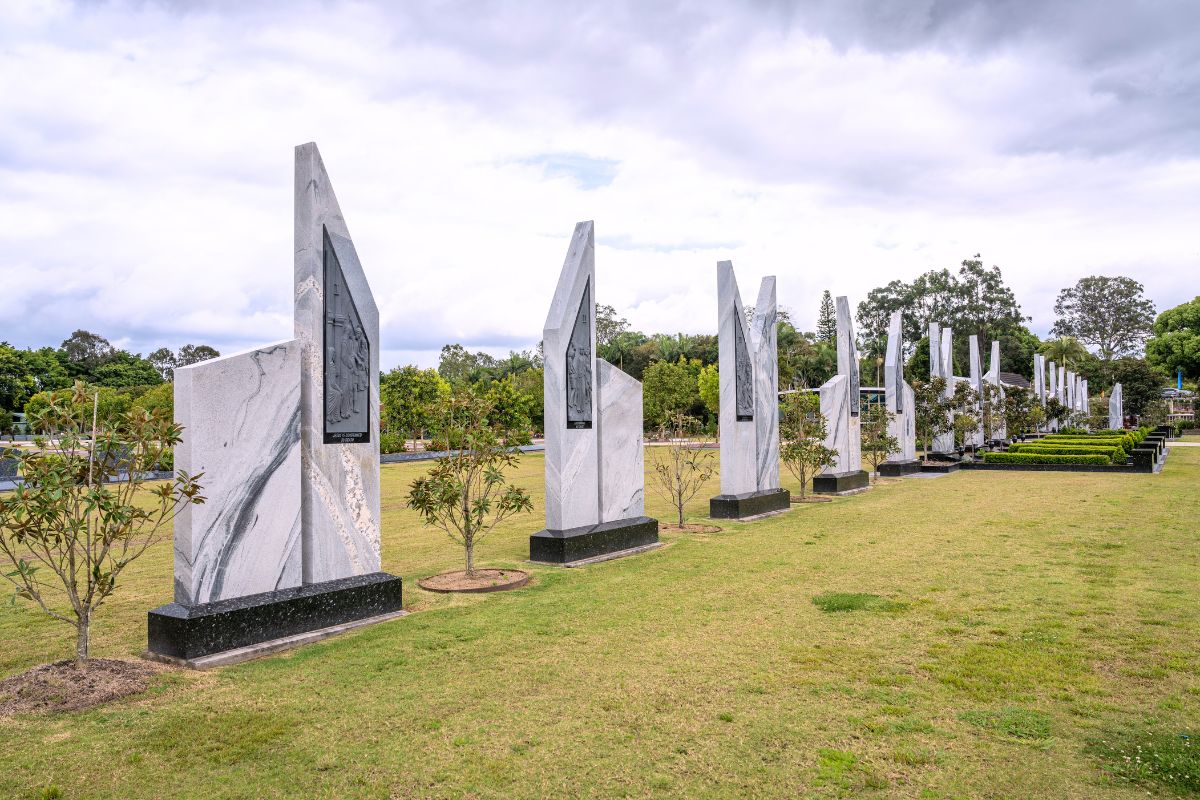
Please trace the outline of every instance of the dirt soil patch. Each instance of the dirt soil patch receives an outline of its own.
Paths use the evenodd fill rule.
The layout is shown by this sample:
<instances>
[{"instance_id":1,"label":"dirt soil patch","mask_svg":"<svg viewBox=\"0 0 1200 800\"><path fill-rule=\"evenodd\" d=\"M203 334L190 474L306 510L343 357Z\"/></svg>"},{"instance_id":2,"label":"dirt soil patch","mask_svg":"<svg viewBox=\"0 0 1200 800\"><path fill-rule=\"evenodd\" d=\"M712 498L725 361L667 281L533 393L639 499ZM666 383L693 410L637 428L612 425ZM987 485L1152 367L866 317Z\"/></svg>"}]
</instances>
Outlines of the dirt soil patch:
<instances>
[{"instance_id":1,"label":"dirt soil patch","mask_svg":"<svg viewBox=\"0 0 1200 800\"><path fill-rule=\"evenodd\" d=\"M687 524L681 525L670 523L660 523L660 530L676 532L709 533L715 533L720 532L723 530L720 526L697 524Z\"/></svg>"},{"instance_id":2,"label":"dirt soil patch","mask_svg":"<svg viewBox=\"0 0 1200 800\"><path fill-rule=\"evenodd\" d=\"M144 692L148 687L149 678L160 669L150 663L108 659L91 659L85 668L77 669L72 659L41 665L0 681L0 717L18 714L68 712L81 711Z\"/></svg>"},{"instance_id":3,"label":"dirt soil patch","mask_svg":"<svg viewBox=\"0 0 1200 800\"><path fill-rule=\"evenodd\" d=\"M530 581L530 575L522 570L510 569L477 569L474 576L468 576L465 571L448 572L418 580L418 586L429 591L445 593L451 592L482 593L510 590L524 586Z\"/></svg>"}]
</instances>

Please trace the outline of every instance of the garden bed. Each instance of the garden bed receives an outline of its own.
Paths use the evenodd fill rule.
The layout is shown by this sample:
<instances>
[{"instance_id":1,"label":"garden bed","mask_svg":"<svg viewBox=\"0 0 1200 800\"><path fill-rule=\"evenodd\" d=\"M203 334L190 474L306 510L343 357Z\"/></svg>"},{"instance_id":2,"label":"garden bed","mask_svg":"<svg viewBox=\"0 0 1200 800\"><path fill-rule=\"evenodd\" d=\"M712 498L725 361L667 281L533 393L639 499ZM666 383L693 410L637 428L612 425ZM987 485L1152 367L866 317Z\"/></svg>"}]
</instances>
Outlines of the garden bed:
<instances>
[{"instance_id":1,"label":"garden bed","mask_svg":"<svg viewBox=\"0 0 1200 800\"><path fill-rule=\"evenodd\" d=\"M418 585L424 590L441 593L486 593L511 590L525 586L531 579L530 574L521 570L511 569L477 569L474 576L468 576L464 570L439 574L418 580Z\"/></svg>"},{"instance_id":2,"label":"garden bed","mask_svg":"<svg viewBox=\"0 0 1200 800\"><path fill-rule=\"evenodd\" d=\"M91 659L84 668L77 668L73 659L36 666L24 672L0 681L0 717L22 714L83 711L116 700L144 692L148 686L148 678L160 669L148 662L105 659Z\"/></svg>"}]
</instances>

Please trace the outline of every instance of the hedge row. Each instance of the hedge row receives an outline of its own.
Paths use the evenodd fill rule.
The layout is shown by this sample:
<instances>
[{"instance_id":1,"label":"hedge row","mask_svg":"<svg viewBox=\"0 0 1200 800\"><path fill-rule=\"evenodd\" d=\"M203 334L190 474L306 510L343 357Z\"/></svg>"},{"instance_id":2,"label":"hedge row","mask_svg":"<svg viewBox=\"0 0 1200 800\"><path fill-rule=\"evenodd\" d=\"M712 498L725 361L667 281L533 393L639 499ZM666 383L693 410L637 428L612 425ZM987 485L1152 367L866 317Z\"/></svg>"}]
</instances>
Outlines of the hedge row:
<instances>
[{"instance_id":1,"label":"hedge row","mask_svg":"<svg viewBox=\"0 0 1200 800\"><path fill-rule=\"evenodd\" d=\"M1122 447L1080 446L1066 445L1061 446L1045 444L1041 445L1030 443L1018 443L1010 446L1007 452L1015 452L1054 455L1101 455L1106 457L1113 463L1123 463L1128 455Z\"/></svg>"},{"instance_id":2,"label":"hedge row","mask_svg":"<svg viewBox=\"0 0 1200 800\"><path fill-rule=\"evenodd\" d=\"M1111 465L1110 457L1103 455L1065 455L1019 452L989 452L982 455L985 463L1008 464L1082 464Z\"/></svg>"}]
</instances>

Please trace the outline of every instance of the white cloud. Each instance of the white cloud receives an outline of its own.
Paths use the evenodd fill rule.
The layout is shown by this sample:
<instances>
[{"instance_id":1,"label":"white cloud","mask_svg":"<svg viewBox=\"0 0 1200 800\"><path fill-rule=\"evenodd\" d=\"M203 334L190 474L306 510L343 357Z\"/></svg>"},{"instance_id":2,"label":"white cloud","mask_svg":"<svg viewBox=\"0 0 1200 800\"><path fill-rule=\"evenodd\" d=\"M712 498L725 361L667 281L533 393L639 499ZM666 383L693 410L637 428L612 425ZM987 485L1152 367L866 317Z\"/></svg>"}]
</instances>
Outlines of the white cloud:
<instances>
[{"instance_id":1,"label":"white cloud","mask_svg":"<svg viewBox=\"0 0 1200 800\"><path fill-rule=\"evenodd\" d=\"M202 6L180 13L152 4L7 4L0 13L0 337L21 345L54 344L81 326L141 352L191 341L232 349L290 334L292 146L312 139L319 143L383 315L385 366L413 359L430 365L446 341L498 352L535 345L573 225L582 218L598 223L598 300L615 306L643 331L714 331L715 261L732 257L748 297L763 274L778 274L780 302L809 325L824 287L858 301L875 285L957 263L977 252L1000 267L1040 333L1050 329L1055 292L1085 274L1127 274L1144 282L1161 309L1193 297L1197 257L1194 208L1200 176L1195 109L1167 101L1196 91L1196 34L1120 16L1107 28L1080 23L1058 37L1062 17L1033 4L1003 21L979 4L929 2L917 12L882 21L852 4L744 7L701 3L682 10L643 4L408 5Z\"/></svg>"}]
</instances>

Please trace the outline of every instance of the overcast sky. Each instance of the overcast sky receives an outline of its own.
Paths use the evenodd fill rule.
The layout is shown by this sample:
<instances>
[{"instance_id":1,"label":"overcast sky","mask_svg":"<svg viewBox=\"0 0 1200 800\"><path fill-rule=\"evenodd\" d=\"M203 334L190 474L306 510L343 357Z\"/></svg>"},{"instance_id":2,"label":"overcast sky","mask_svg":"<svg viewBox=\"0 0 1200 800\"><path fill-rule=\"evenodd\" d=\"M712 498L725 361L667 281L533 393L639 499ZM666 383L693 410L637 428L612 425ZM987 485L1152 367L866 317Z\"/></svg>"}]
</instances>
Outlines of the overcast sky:
<instances>
[{"instance_id":1,"label":"overcast sky","mask_svg":"<svg viewBox=\"0 0 1200 800\"><path fill-rule=\"evenodd\" d=\"M976 253L1001 268L1039 335L1049 331L1056 292L1086 274L1127 275L1141 281L1160 311L1200 294L1200 2L1103 1L717 2L160 3L79 3L0 0L0 337L20 346L56 345L77 327L93 330L138 353L194 341L228 351L291 336L293 145L317 141L381 310L382 365L433 364L447 341L499 354L536 345L575 221L596 220L597 296L646 332L716 332L716 261L732 258L745 297L753 298L762 275L777 274L779 303L811 329L823 288L857 303L876 285L957 264Z\"/></svg>"}]
</instances>

